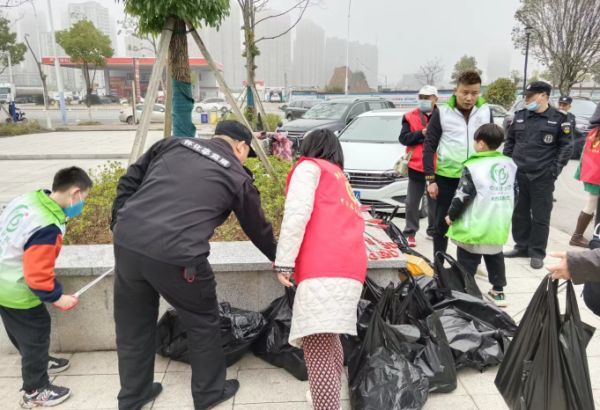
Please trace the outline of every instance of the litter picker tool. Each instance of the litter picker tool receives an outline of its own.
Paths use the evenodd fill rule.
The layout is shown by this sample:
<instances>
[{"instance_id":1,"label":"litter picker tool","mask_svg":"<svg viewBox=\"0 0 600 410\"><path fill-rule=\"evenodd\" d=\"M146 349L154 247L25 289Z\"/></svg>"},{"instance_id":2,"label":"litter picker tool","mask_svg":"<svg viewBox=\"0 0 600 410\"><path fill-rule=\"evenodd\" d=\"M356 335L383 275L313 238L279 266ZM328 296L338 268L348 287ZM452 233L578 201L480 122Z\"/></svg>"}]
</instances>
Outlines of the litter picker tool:
<instances>
[{"instance_id":1,"label":"litter picker tool","mask_svg":"<svg viewBox=\"0 0 600 410\"><path fill-rule=\"evenodd\" d=\"M115 271L113 267L102 274L97 278L87 284L77 291L73 296L78 297L93 287L112 272Z\"/></svg>"}]
</instances>

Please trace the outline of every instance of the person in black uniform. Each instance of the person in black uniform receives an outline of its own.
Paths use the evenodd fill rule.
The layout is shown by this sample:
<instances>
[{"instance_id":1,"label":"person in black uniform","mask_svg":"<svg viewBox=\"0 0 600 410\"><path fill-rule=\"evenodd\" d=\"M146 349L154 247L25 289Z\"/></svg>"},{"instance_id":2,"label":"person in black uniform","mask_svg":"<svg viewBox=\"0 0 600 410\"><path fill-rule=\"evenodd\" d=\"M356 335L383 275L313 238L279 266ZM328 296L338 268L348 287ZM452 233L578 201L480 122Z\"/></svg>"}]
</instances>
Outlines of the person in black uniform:
<instances>
[{"instance_id":1,"label":"person in black uniform","mask_svg":"<svg viewBox=\"0 0 600 410\"><path fill-rule=\"evenodd\" d=\"M260 251L271 261L275 259L276 245L271 224L265 218L251 172L242 165L253 152L250 146L252 132L236 121L223 121L217 125L214 137L208 141L189 138L162 140L153 145L135 164L131 165L119 182L112 212L112 221L115 262L114 312L121 387L118 397L120 410L139 409L160 394L163 386L153 382L156 328L160 294L177 312L187 330L192 376L192 394L196 410L209 409L234 396L240 386L237 380L225 380L226 368L221 342L215 278L208 260L210 239L215 229L223 223L233 210L244 231Z\"/></svg>"},{"instance_id":2,"label":"person in black uniform","mask_svg":"<svg viewBox=\"0 0 600 410\"><path fill-rule=\"evenodd\" d=\"M537 80L526 87L526 108L515 113L514 119L508 131L504 150L504 154L512 158L518 167L517 180L519 192L512 220L512 233L516 244L513 250L504 253L505 257L531 257L530 267L541 270L546 253L555 182L563 167L567 164L572 152L572 126L565 114L548 105L551 91L551 85Z\"/></svg>"},{"instance_id":3,"label":"person in black uniform","mask_svg":"<svg viewBox=\"0 0 600 410\"><path fill-rule=\"evenodd\" d=\"M567 115L567 118L571 125L572 132L576 132L576 118L574 114L570 113L571 106L573 99L569 96L560 96L558 100L558 110L562 112Z\"/></svg>"}]
</instances>

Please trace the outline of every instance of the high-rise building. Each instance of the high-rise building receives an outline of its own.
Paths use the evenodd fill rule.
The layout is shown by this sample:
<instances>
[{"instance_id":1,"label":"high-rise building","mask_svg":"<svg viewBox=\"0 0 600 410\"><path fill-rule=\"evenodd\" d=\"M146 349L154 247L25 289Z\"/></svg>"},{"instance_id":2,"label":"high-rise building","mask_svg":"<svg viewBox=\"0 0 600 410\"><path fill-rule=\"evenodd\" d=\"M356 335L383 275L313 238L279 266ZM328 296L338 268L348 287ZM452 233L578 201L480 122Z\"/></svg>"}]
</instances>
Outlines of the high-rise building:
<instances>
[{"instance_id":1,"label":"high-rise building","mask_svg":"<svg viewBox=\"0 0 600 410\"><path fill-rule=\"evenodd\" d=\"M329 84L336 68L342 67L346 67L346 40L335 37L326 38L323 71L323 84ZM351 66L351 71L355 68Z\"/></svg>"},{"instance_id":2,"label":"high-rise building","mask_svg":"<svg viewBox=\"0 0 600 410\"><path fill-rule=\"evenodd\" d=\"M141 39L132 35L128 35L124 37L125 47L125 55L129 57L155 57L154 47L151 42L145 39Z\"/></svg>"},{"instance_id":3,"label":"high-rise building","mask_svg":"<svg viewBox=\"0 0 600 410\"><path fill-rule=\"evenodd\" d=\"M242 34L241 11L237 2L233 0L231 3L230 14L221 24L218 30L214 28L204 28L200 30L200 34L206 46L214 59L223 65L223 72L224 78L230 88L235 89L241 89L243 81L245 77L245 70L242 55L242 47L241 38ZM188 44L190 56L195 57L202 57L200 51L192 37L188 35Z\"/></svg>"},{"instance_id":4,"label":"high-rise building","mask_svg":"<svg viewBox=\"0 0 600 410\"><path fill-rule=\"evenodd\" d=\"M324 29L315 23L308 19L304 19L295 27L294 53L293 54L292 77L291 85L298 87L319 87L325 84L324 72L325 38Z\"/></svg>"},{"instance_id":5,"label":"high-rise building","mask_svg":"<svg viewBox=\"0 0 600 410\"><path fill-rule=\"evenodd\" d=\"M17 20L15 30L18 42L26 43L25 38L26 37L37 58L40 59L40 31L45 31L46 21L45 14L35 13L26 13ZM41 81L36 63L31 51L27 47L23 62L13 66L13 80L17 86L26 87L41 87ZM7 69L3 77L8 81Z\"/></svg>"},{"instance_id":6,"label":"high-rise building","mask_svg":"<svg viewBox=\"0 0 600 410\"><path fill-rule=\"evenodd\" d=\"M259 42L257 46L260 51L260 55L256 59L256 79L265 81L266 86L283 87L287 86L289 82L290 71L292 63L291 58L291 32L274 39L267 39ZM290 15L286 14L275 18L270 18L259 23L256 27L256 38L259 39L263 37L273 37L277 36L288 29L291 24ZM258 19L278 14L278 12L271 10L265 10L255 18Z\"/></svg>"},{"instance_id":7,"label":"high-rise building","mask_svg":"<svg viewBox=\"0 0 600 410\"><path fill-rule=\"evenodd\" d=\"M117 47L116 34L114 23L111 24L109 9L94 1L90 1L83 3L70 3L68 6L67 22L69 27L74 24L82 20L89 20L95 27L106 35L111 39L112 48L116 51Z\"/></svg>"}]
</instances>

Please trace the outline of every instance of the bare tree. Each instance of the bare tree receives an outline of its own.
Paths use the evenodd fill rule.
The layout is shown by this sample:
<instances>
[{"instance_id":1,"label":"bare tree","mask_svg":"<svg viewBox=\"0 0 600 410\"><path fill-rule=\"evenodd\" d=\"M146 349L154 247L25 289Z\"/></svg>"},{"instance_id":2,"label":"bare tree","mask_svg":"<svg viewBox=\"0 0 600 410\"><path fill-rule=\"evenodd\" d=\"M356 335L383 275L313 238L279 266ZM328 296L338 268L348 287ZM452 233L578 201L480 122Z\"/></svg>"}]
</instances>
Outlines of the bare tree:
<instances>
[{"instance_id":1,"label":"bare tree","mask_svg":"<svg viewBox=\"0 0 600 410\"><path fill-rule=\"evenodd\" d=\"M514 15L519 24L513 31L513 41L516 46L523 49L526 39L525 28L529 27L531 31L530 42L530 48L533 56L549 68L556 85L563 94L568 94L575 83L582 81L591 70L600 63L600 1L596 0L522 0L521 6Z\"/></svg>"},{"instance_id":2,"label":"bare tree","mask_svg":"<svg viewBox=\"0 0 600 410\"><path fill-rule=\"evenodd\" d=\"M0 0L0 8L16 8L28 3L33 3L33 1L31 0Z\"/></svg>"},{"instance_id":3,"label":"bare tree","mask_svg":"<svg viewBox=\"0 0 600 410\"><path fill-rule=\"evenodd\" d=\"M41 62L38 59L35 53L28 40L28 34L25 34L24 39L33 57L37 67L42 84L43 90L43 96L44 108L48 111L48 102L47 81L46 83L47 76L43 71Z\"/></svg>"},{"instance_id":4,"label":"bare tree","mask_svg":"<svg viewBox=\"0 0 600 410\"><path fill-rule=\"evenodd\" d=\"M315 2L312 0L294 0L293 5L284 11L266 15L257 19L257 13L261 14L265 14L269 0L237 0L242 12L244 36L244 51L243 55L246 60L246 81L264 120L265 114L261 102L255 87L256 75L256 66L255 61L260 52L257 44L266 40L272 40L283 36L290 32L300 21L309 5ZM294 12L298 12L298 16L289 27L282 28L281 33L256 38L256 27L261 23L265 21L283 16ZM249 104L247 114L250 118L251 122L256 116L256 108Z\"/></svg>"},{"instance_id":5,"label":"bare tree","mask_svg":"<svg viewBox=\"0 0 600 410\"><path fill-rule=\"evenodd\" d=\"M430 60L425 63L425 65L420 66L419 71L416 77L423 85L435 85L440 79L440 77L443 72L444 68L439 58L435 58L437 59Z\"/></svg>"}]
</instances>

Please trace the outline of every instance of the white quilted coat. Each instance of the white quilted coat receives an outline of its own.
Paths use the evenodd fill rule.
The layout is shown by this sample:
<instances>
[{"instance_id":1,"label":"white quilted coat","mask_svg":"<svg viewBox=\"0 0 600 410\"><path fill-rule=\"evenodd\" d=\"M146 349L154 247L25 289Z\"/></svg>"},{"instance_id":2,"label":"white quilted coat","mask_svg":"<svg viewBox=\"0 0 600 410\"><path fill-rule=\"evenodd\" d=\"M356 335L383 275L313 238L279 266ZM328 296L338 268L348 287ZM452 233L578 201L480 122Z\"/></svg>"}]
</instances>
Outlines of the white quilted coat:
<instances>
[{"instance_id":1,"label":"white quilted coat","mask_svg":"<svg viewBox=\"0 0 600 410\"><path fill-rule=\"evenodd\" d=\"M356 335L357 306L362 290L362 284L354 279L322 277L303 280L299 285L296 294L293 310L293 315L289 343L294 346L301 347L303 337L314 334L323 333L332 333ZM315 164L309 161L304 161L297 167L291 179L285 205L285 209L275 264L282 267L294 267L304 237L306 226L312 213L316 190L320 179L320 168Z\"/></svg>"}]
</instances>

